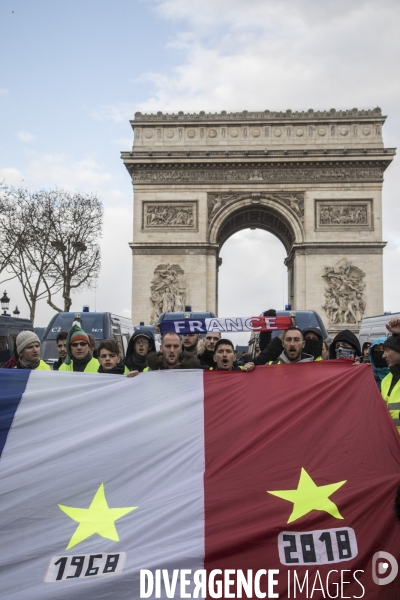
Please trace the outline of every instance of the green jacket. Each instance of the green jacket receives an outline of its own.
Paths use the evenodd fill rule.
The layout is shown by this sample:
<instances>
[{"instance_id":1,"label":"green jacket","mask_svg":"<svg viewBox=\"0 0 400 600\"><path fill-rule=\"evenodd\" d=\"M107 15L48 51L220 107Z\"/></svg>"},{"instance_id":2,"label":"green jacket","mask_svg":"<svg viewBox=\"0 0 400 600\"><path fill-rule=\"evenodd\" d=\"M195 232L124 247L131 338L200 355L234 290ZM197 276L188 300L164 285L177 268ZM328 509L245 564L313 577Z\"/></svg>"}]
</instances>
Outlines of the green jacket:
<instances>
[{"instance_id":1,"label":"green jacket","mask_svg":"<svg viewBox=\"0 0 400 600\"><path fill-rule=\"evenodd\" d=\"M83 372L88 372L97 373L100 365L97 359L92 357L92 358L88 363L85 368ZM73 359L69 365L67 365L64 363L60 366L59 371L65 371L72 372L73 370Z\"/></svg>"},{"instance_id":2,"label":"green jacket","mask_svg":"<svg viewBox=\"0 0 400 600\"><path fill-rule=\"evenodd\" d=\"M384 400L387 405L390 414L397 428L397 430L400 434L400 380L396 383L391 392L390 397L388 394L393 378L393 374L389 373L381 382L381 393Z\"/></svg>"}]
</instances>

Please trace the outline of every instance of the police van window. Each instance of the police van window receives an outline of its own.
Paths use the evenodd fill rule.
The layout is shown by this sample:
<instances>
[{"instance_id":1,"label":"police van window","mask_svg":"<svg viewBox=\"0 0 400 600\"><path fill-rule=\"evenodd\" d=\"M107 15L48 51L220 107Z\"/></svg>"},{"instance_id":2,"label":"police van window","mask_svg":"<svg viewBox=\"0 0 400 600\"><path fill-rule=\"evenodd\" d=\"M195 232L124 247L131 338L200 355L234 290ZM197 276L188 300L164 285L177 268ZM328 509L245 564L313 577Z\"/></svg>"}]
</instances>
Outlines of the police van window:
<instances>
[{"instance_id":1,"label":"police van window","mask_svg":"<svg viewBox=\"0 0 400 600\"><path fill-rule=\"evenodd\" d=\"M93 335L95 339L100 340L104 338L103 328L104 324L103 313L81 313L81 318L82 328L85 332ZM45 339L56 339L57 334L61 331L69 331L74 320L74 312L66 314L58 315Z\"/></svg>"}]
</instances>

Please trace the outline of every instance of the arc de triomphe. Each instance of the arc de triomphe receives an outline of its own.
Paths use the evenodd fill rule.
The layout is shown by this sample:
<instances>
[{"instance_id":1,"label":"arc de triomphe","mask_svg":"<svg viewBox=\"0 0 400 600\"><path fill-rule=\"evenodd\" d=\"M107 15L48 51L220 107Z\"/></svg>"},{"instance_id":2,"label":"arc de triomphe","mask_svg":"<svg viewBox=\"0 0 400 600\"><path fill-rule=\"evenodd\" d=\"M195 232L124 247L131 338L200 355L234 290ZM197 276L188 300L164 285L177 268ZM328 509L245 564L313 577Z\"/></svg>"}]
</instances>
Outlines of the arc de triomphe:
<instances>
[{"instance_id":1,"label":"arc de triomphe","mask_svg":"<svg viewBox=\"0 0 400 600\"><path fill-rule=\"evenodd\" d=\"M282 242L287 252L289 302L293 309L313 309L320 313L332 334L343 328L357 329L363 316L381 313L383 309L382 238L382 193L383 173L393 159L396 150L384 148L381 130L385 120L380 108L370 110L261 112L177 114L136 114L131 124L134 131L133 151L122 153L123 162L131 175L134 189L134 237L132 244L133 261L132 321L136 324L141 321L154 322L159 313L165 310L183 310L184 304L191 304L194 310L218 311L218 281L219 253L222 245L234 233L245 228L260 228L275 234Z\"/></svg>"}]
</instances>

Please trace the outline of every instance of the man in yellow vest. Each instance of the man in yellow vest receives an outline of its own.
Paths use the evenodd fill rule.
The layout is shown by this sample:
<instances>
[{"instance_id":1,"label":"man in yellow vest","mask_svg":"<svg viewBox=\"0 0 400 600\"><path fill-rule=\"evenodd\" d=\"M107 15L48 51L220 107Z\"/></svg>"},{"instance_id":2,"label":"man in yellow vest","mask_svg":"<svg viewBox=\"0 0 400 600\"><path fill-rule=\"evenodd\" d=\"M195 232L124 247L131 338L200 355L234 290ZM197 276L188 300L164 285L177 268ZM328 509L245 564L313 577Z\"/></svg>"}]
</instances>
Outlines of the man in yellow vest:
<instances>
[{"instance_id":1,"label":"man in yellow vest","mask_svg":"<svg viewBox=\"0 0 400 600\"><path fill-rule=\"evenodd\" d=\"M394 421L398 431L400 434L400 318L394 316L385 327L393 334L386 339L383 345L384 349L383 357L386 361L391 372L381 381L381 393L383 398Z\"/></svg>"},{"instance_id":2,"label":"man in yellow vest","mask_svg":"<svg viewBox=\"0 0 400 600\"><path fill-rule=\"evenodd\" d=\"M75 322L70 330L66 341L67 355L63 364L59 367L59 372L63 371L86 372L93 372L97 373L100 365L97 359L93 357L90 352L89 339L87 334L82 329L80 325Z\"/></svg>"},{"instance_id":3,"label":"man in yellow vest","mask_svg":"<svg viewBox=\"0 0 400 600\"><path fill-rule=\"evenodd\" d=\"M44 361L40 360L40 341L37 335L31 331L21 331L16 338L16 346L18 357L18 362L14 368L20 369L41 370L50 370L50 367Z\"/></svg>"}]
</instances>

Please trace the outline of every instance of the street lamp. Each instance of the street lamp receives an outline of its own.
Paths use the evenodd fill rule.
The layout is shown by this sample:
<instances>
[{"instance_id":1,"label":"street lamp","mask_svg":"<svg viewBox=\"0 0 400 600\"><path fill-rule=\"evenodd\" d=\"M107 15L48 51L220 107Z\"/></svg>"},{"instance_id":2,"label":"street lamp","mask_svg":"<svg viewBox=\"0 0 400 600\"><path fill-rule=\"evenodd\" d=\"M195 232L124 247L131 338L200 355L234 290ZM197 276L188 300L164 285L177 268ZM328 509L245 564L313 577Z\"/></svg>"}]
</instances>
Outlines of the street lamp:
<instances>
[{"instance_id":1,"label":"street lamp","mask_svg":"<svg viewBox=\"0 0 400 600\"><path fill-rule=\"evenodd\" d=\"M14 312L13 310L13 314L17 317L20 313L19 309L18 311L18 306L16 306Z\"/></svg>"},{"instance_id":2,"label":"street lamp","mask_svg":"<svg viewBox=\"0 0 400 600\"><path fill-rule=\"evenodd\" d=\"M1 308L4 312L3 311L3 316L8 316L7 313L8 308L9 310L9 304L10 300L7 295L6 291L4 291L4 293L0 301L1 303Z\"/></svg>"}]
</instances>

